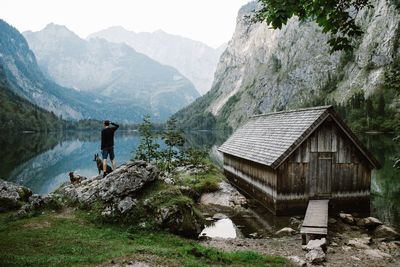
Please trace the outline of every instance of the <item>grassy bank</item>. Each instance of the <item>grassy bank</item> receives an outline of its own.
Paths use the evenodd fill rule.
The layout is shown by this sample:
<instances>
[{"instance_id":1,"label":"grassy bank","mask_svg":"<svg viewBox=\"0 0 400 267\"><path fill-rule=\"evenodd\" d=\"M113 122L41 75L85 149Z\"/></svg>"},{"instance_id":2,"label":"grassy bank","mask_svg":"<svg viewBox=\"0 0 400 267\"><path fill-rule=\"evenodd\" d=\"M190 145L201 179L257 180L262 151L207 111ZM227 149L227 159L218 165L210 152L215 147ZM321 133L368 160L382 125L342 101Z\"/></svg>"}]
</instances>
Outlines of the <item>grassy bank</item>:
<instances>
[{"instance_id":1,"label":"grassy bank","mask_svg":"<svg viewBox=\"0 0 400 267\"><path fill-rule=\"evenodd\" d=\"M209 192L213 192L219 190L219 183L226 179L220 169L212 163L206 160L205 165L205 170L197 173L192 173L188 172L180 173L175 174L175 179L178 185L187 186L195 190L200 194Z\"/></svg>"},{"instance_id":2,"label":"grassy bank","mask_svg":"<svg viewBox=\"0 0 400 267\"><path fill-rule=\"evenodd\" d=\"M118 264L124 261L143 261L151 265L184 266L278 266L285 265L285 260L280 257L265 256L254 252L225 252L215 249L205 248L196 241L179 237L165 232L139 231L108 224L95 224L86 219L86 214L69 210L58 213L51 213L15 221L8 220L8 214L0 214L0 266L80 266L95 265L114 262Z\"/></svg>"}]
</instances>

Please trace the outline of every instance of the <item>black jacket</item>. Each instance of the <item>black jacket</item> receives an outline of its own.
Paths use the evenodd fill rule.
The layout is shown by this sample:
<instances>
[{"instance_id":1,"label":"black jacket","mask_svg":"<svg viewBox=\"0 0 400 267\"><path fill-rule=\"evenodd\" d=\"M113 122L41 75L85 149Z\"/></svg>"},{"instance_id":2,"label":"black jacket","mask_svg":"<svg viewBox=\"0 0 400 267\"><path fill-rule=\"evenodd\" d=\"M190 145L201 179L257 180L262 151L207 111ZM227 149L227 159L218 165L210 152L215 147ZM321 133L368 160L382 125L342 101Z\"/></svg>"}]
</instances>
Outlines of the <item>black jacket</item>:
<instances>
[{"instance_id":1,"label":"black jacket","mask_svg":"<svg viewBox=\"0 0 400 267\"><path fill-rule=\"evenodd\" d=\"M112 148L114 145L114 133L119 127L120 126L114 123L110 123L115 127L109 127L102 130L101 135L101 150L105 149L106 148Z\"/></svg>"}]
</instances>

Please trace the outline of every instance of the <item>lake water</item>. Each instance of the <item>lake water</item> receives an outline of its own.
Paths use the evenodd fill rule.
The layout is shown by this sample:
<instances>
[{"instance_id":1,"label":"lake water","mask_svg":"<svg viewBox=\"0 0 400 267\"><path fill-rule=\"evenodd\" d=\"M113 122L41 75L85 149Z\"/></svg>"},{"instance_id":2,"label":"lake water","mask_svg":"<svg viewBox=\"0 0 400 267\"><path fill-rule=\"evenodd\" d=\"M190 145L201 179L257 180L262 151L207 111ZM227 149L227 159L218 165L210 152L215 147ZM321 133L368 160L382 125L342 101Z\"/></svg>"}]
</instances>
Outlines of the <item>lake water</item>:
<instances>
[{"instance_id":1,"label":"lake water","mask_svg":"<svg viewBox=\"0 0 400 267\"><path fill-rule=\"evenodd\" d=\"M34 193L43 194L50 192L69 179L68 172L73 171L81 175L89 177L97 175L97 168L93 159L95 153L100 153L100 132L72 132L68 133L36 134L28 134L0 135L0 146L2 150L2 155L0 163L0 178L6 180L22 184L32 189ZM394 143L392 135L364 135L360 137L362 141L372 152L381 164L382 168L373 172L371 190L372 194L371 201L371 215L377 217L398 229L400 228L400 172L392 167L394 155L400 155L399 146ZM216 148L225 141L228 135L224 133L219 133L204 131L199 131L186 134L187 145L207 148L213 161L221 165L221 158ZM116 131L115 142L115 148L117 165L132 159L132 153L141 141L139 136L136 132L120 131ZM248 221L253 222L253 218L262 214L258 220L263 221L267 216L269 222L276 223L274 218L263 210L256 215L258 207L254 207L256 213ZM246 219L242 217L233 218L234 223L240 224ZM247 229L249 233L253 229Z\"/></svg>"}]
</instances>

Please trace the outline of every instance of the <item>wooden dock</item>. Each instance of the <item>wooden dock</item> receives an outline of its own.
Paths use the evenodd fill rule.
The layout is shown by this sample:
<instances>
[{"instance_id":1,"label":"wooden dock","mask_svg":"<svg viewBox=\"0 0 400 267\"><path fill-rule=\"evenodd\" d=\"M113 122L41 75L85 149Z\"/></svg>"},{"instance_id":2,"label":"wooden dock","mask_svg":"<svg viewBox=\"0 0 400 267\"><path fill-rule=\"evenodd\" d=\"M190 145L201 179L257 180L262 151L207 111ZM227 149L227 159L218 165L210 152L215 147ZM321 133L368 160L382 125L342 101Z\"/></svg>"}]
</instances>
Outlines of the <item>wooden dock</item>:
<instances>
[{"instance_id":1,"label":"wooden dock","mask_svg":"<svg viewBox=\"0 0 400 267\"><path fill-rule=\"evenodd\" d=\"M307 238L306 234L327 235L328 227L328 206L329 200L310 200L307 208L306 213L300 232L302 235L303 244L305 245Z\"/></svg>"}]
</instances>

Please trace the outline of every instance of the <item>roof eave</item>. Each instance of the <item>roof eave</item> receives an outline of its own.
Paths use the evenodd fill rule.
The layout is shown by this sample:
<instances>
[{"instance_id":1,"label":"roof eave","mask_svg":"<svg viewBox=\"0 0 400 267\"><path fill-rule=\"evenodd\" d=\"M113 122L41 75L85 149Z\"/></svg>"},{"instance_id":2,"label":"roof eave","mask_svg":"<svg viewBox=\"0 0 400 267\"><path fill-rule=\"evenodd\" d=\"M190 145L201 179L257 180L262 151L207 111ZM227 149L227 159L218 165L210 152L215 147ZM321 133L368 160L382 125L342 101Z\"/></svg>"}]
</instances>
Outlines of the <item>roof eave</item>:
<instances>
[{"instance_id":1,"label":"roof eave","mask_svg":"<svg viewBox=\"0 0 400 267\"><path fill-rule=\"evenodd\" d=\"M286 160L297 148L301 146L316 129L329 117L331 106L330 106L325 112L321 114L315 122L307 129L304 132L277 160L271 164L272 169L277 169L282 163L286 161Z\"/></svg>"},{"instance_id":2,"label":"roof eave","mask_svg":"<svg viewBox=\"0 0 400 267\"><path fill-rule=\"evenodd\" d=\"M349 127L345 124L333 109L334 108L330 107L321 115L312 126L307 129L303 135L299 137L299 139L295 141L292 146L287 149L276 161L271 164L272 169L277 169L303 142L308 139L309 136L330 116L348 137L369 162L373 168L379 169L381 166L380 164L369 151L368 149L363 146L363 145L353 133Z\"/></svg>"},{"instance_id":3,"label":"roof eave","mask_svg":"<svg viewBox=\"0 0 400 267\"><path fill-rule=\"evenodd\" d=\"M370 152L359 140L351 130L337 114L334 110L331 113L333 119L354 144L358 149L370 163L372 167L377 169L381 168L381 164L379 162Z\"/></svg>"}]
</instances>

